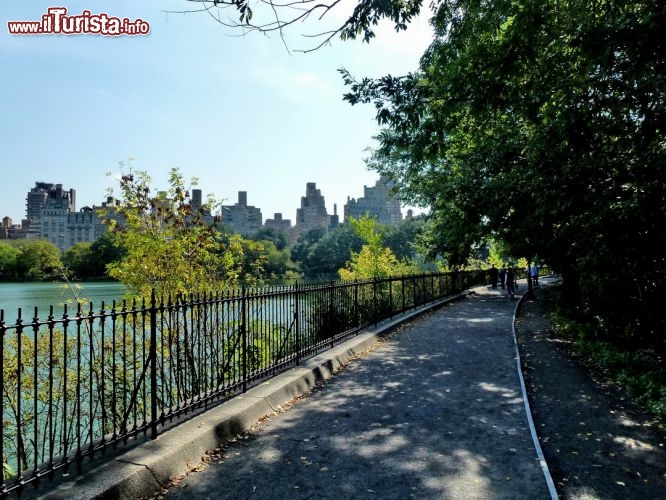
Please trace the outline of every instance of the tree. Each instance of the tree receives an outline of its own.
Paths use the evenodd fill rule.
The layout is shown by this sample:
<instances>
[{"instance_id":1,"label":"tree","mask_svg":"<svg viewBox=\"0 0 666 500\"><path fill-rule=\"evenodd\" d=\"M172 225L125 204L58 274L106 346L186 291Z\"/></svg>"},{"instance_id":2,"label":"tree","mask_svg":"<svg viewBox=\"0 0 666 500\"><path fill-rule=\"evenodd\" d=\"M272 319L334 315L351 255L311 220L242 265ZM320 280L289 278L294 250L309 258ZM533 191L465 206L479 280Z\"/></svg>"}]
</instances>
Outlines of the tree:
<instances>
[{"instance_id":1,"label":"tree","mask_svg":"<svg viewBox=\"0 0 666 500\"><path fill-rule=\"evenodd\" d=\"M296 262L302 262L306 259L309 252L316 243L323 238L326 232L323 228L317 227L308 230L298 235L297 241L292 250L292 259Z\"/></svg>"},{"instance_id":2,"label":"tree","mask_svg":"<svg viewBox=\"0 0 666 500\"><path fill-rule=\"evenodd\" d=\"M328 279L336 275L338 271L350 259L352 252L361 250L363 239L357 234L349 224L343 224L325 233L322 229L317 228L307 232L292 251L293 259L299 263L301 271L309 278Z\"/></svg>"},{"instance_id":3,"label":"tree","mask_svg":"<svg viewBox=\"0 0 666 500\"><path fill-rule=\"evenodd\" d=\"M289 238L285 233L274 228L268 227L262 227L253 234L249 238L255 241L268 241L272 242L277 249L281 251L285 249L289 246Z\"/></svg>"},{"instance_id":4,"label":"tree","mask_svg":"<svg viewBox=\"0 0 666 500\"><path fill-rule=\"evenodd\" d=\"M619 2L611 0L546 2L538 0L483 2L462 0L437 3L433 24L437 37L422 59L419 71L405 76L358 80L343 70L343 76L351 91L344 97L351 103L374 103L378 122L384 126L371 165L401 185L403 196L431 208L433 250L445 256L450 264L461 264L489 237L502 241L511 255L538 256L563 273L568 294L612 330L639 344L646 342L664 349L663 322L652 313L664 299L666 233L658 229L666 217L666 184L661 179L666 157L666 147L660 136L666 125L666 43L661 34L666 24L666 4L652 0Z\"/></svg>"},{"instance_id":5,"label":"tree","mask_svg":"<svg viewBox=\"0 0 666 500\"><path fill-rule=\"evenodd\" d=\"M49 242L45 241L27 241L19 243L18 248L20 253L16 258L16 263L17 275L21 278L38 281L52 279L61 276L63 266L60 257L60 252L56 246Z\"/></svg>"},{"instance_id":6,"label":"tree","mask_svg":"<svg viewBox=\"0 0 666 500\"><path fill-rule=\"evenodd\" d=\"M171 169L168 190L153 193L150 185L152 181L146 172L132 170L120 179L120 198L115 206L102 213L113 239L103 244L112 248L108 251L113 256L113 247L122 249L119 260L107 264L108 274L126 285L133 296L148 297L153 290L165 297L175 297L184 294L219 291L230 288L259 285L265 277L266 252L262 243L245 239L238 234L226 235L218 230L219 218L210 215L219 204L212 196L201 206L193 205L189 189L198 183L195 177L187 186L179 170Z\"/></svg>"},{"instance_id":7,"label":"tree","mask_svg":"<svg viewBox=\"0 0 666 500\"><path fill-rule=\"evenodd\" d=\"M12 245L5 243L0 243L0 279L6 279L15 276L16 272L16 264L20 251Z\"/></svg>"},{"instance_id":8,"label":"tree","mask_svg":"<svg viewBox=\"0 0 666 500\"><path fill-rule=\"evenodd\" d=\"M121 260L126 253L126 250L119 246L113 232L106 231L98 238L93 242L90 248L89 271L90 276L98 277L107 275L107 265Z\"/></svg>"},{"instance_id":9,"label":"tree","mask_svg":"<svg viewBox=\"0 0 666 500\"><path fill-rule=\"evenodd\" d=\"M383 243L392 250L398 259L402 260L407 259L411 260L416 258L421 249L419 247L419 238L424 229L425 221L421 219L406 219L398 224L392 225L387 225L380 228Z\"/></svg>"},{"instance_id":10,"label":"tree","mask_svg":"<svg viewBox=\"0 0 666 500\"><path fill-rule=\"evenodd\" d=\"M399 260L389 248L383 246L382 237L378 230L376 220L367 216L363 216L358 219L350 218L348 219L351 226L364 242L360 251L352 253L350 259L343 268L339 269L339 275L342 280L349 280L375 278L382 278L410 274L416 271L413 267Z\"/></svg>"},{"instance_id":11,"label":"tree","mask_svg":"<svg viewBox=\"0 0 666 500\"><path fill-rule=\"evenodd\" d=\"M91 243L87 242L78 242L63 253L63 263L67 270L74 274L78 278L95 276L90 273L90 263L92 259Z\"/></svg>"},{"instance_id":12,"label":"tree","mask_svg":"<svg viewBox=\"0 0 666 500\"><path fill-rule=\"evenodd\" d=\"M241 286L246 286L250 287L262 284L268 277L266 267L268 260L268 254L265 243L246 239L235 233L218 236L218 246L217 250L219 261L219 274L225 277L225 281L236 287Z\"/></svg>"},{"instance_id":13,"label":"tree","mask_svg":"<svg viewBox=\"0 0 666 500\"><path fill-rule=\"evenodd\" d=\"M295 24L302 25L311 19L319 23L340 4L339 0L324 1L306 0L291 1L261 0L252 7L250 0L186 0L199 7L176 12L183 13L198 12L207 14L223 26L245 33L253 31L263 33L277 32L284 39L285 30ZM321 28L313 34L305 35L309 38L315 40L314 45L302 51L308 52L319 49L338 35L343 40L361 38L368 43L375 35L374 28L381 19L389 19L397 31L406 29L409 22L421 12L422 0L391 1L379 2L372 0L359 0L352 13L340 22L335 19L331 25ZM238 22L228 15L227 10L236 11L238 15Z\"/></svg>"}]
</instances>

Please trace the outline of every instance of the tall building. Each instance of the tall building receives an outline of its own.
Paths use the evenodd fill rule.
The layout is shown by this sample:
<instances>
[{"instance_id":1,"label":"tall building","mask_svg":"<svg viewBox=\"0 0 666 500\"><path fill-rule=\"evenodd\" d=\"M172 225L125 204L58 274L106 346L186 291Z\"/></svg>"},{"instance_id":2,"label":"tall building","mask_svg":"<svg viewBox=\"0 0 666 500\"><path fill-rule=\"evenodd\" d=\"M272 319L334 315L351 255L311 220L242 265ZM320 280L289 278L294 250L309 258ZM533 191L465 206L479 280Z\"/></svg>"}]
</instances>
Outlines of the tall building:
<instances>
[{"instance_id":1,"label":"tall building","mask_svg":"<svg viewBox=\"0 0 666 500\"><path fill-rule=\"evenodd\" d=\"M76 193L74 189L64 190L62 184L57 184L42 182L36 182L34 187L29 191L26 197L26 217L23 221L20 228L16 227L8 229L5 236L9 238L41 239L51 242L61 251L66 251L75 244L81 242L93 243L106 229L97 213L98 207L84 207L77 213L76 208ZM11 220L2 222L11 226ZM103 203L102 208L107 207L107 203Z\"/></svg>"},{"instance_id":2,"label":"tall building","mask_svg":"<svg viewBox=\"0 0 666 500\"><path fill-rule=\"evenodd\" d=\"M329 227L332 228L336 227L340 224L338 212L337 214L337 204L333 205L334 210L333 214L329 216Z\"/></svg>"},{"instance_id":3,"label":"tall building","mask_svg":"<svg viewBox=\"0 0 666 500\"><path fill-rule=\"evenodd\" d=\"M284 232L289 232L291 225L291 219L282 219L282 213L275 213L273 219L267 219L264 223L264 227L271 228Z\"/></svg>"},{"instance_id":4,"label":"tall building","mask_svg":"<svg viewBox=\"0 0 666 500\"><path fill-rule=\"evenodd\" d=\"M76 193L74 189L67 191L62 189L62 184L56 184L41 182L36 182L34 187L28 192L26 199L26 219L39 219L41 215L41 211L48 203L52 206L67 207L72 211L76 211Z\"/></svg>"},{"instance_id":5,"label":"tall building","mask_svg":"<svg viewBox=\"0 0 666 500\"><path fill-rule=\"evenodd\" d=\"M381 176L374 187L364 186L364 196L357 199L348 197L347 203L344 207L344 216L345 220L350 217L357 218L366 215L377 218L377 221L383 224L397 224L402 220L402 216L399 201L392 195L391 190L394 184L385 176Z\"/></svg>"},{"instance_id":6,"label":"tall building","mask_svg":"<svg viewBox=\"0 0 666 500\"><path fill-rule=\"evenodd\" d=\"M193 189L191 197L191 206L193 214L196 214L204 205L201 189ZM210 210L206 208L203 212L202 220L204 224L209 225L213 225L215 222L215 216L213 216Z\"/></svg>"},{"instance_id":7,"label":"tall building","mask_svg":"<svg viewBox=\"0 0 666 500\"><path fill-rule=\"evenodd\" d=\"M40 238L52 242L60 251L66 251L77 243L85 242L91 243L98 239L107 229L97 212L99 207L83 207L78 213L63 207L52 206L48 204L43 208L39 224L40 230ZM102 208L106 208L106 204L102 204Z\"/></svg>"},{"instance_id":8,"label":"tall building","mask_svg":"<svg viewBox=\"0 0 666 500\"><path fill-rule=\"evenodd\" d=\"M0 240L15 239L25 238L24 232L20 225L14 225L12 219L6 215L2 220L2 226L0 229Z\"/></svg>"},{"instance_id":9,"label":"tall building","mask_svg":"<svg viewBox=\"0 0 666 500\"><path fill-rule=\"evenodd\" d=\"M41 232L40 223L42 212L47 207L53 210L68 212L76 210L76 193L74 189L64 190L61 184L55 184L43 182L36 182L34 187L29 191L26 197L26 217L22 225L27 232L29 237L38 237Z\"/></svg>"},{"instance_id":10,"label":"tall building","mask_svg":"<svg viewBox=\"0 0 666 500\"><path fill-rule=\"evenodd\" d=\"M221 214L222 224L237 233L248 235L253 233L262 227L262 217L261 210L256 207L247 205L247 191L238 191L238 202L233 205L223 205L221 208Z\"/></svg>"},{"instance_id":11,"label":"tall building","mask_svg":"<svg viewBox=\"0 0 666 500\"><path fill-rule=\"evenodd\" d=\"M191 205L193 212L195 212L199 210L202 206L202 193L201 189L194 189L192 190L191 199Z\"/></svg>"},{"instance_id":12,"label":"tall building","mask_svg":"<svg viewBox=\"0 0 666 500\"><path fill-rule=\"evenodd\" d=\"M301 198L301 207L297 209L295 227L297 232L300 233L316 227L328 228L330 223L329 217L326 210L324 196L322 196L320 190L316 188L316 183L306 183L306 195Z\"/></svg>"}]
</instances>

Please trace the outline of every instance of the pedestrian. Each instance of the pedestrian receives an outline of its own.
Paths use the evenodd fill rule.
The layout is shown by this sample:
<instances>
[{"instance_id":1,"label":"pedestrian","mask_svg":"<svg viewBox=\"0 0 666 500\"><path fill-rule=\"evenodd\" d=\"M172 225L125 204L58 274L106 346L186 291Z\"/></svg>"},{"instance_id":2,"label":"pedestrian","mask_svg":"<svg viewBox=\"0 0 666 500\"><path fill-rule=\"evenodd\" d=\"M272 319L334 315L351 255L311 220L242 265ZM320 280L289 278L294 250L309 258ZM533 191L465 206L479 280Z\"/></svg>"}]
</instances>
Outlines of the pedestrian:
<instances>
[{"instance_id":1,"label":"pedestrian","mask_svg":"<svg viewBox=\"0 0 666 500\"><path fill-rule=\"evenodd\" d=\"M500 285L502 289L505 289L506 271L506 269L504 265L501 268L498 273Z\"/></svg>"},{"instance_id":2,"label":"pedestrian","mask_svg":"<svg viewBox=\"0 0 666 500\"><path fill-rule=\"evenodd\" d=\"M514 300L515 294L515 271L513 267L509 267L506 272L506 284L507 294L510 300Z\"/></svg>"},{"instance_id":3,"label":"pedestrian","mask_svg":"<svg viewBox=\"0 0 666 500\"><path fill-rule=\"evenodd\" d=\"M530 272L530 273L532 280L533 286L539 286L538 277L538 267L535 262L531 267Z\"/></svg>"},{"instance_id":4,"label":"pedestrian","mask_svg":"<svg viewBox=\"0 0 666 500\"><path fill-rule=\"evenodd\" d=\"M493 289L497 289L497 284L499 273L498 269L493 264L489 270L489 276L492 290Z\"/></svg>"}]
</instances>

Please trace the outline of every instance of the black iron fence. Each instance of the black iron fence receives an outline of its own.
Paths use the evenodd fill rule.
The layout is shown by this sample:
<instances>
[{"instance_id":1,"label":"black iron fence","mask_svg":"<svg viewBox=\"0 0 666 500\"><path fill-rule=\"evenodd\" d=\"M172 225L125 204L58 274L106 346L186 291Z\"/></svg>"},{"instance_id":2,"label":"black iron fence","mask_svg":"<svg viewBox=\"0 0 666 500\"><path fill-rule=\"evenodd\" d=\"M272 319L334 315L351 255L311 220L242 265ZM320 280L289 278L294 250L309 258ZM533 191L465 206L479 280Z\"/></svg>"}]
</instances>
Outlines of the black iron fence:
<instances>
[{"instance_id":1,"label":"black iron fence","mask_svg":"<svg viewBox=\"0 0 666 500\"><path fill-rule=\"evenodd\" d=\"M244 391L253 384L354 335L360 329L429 302L486 282L486 272L468 272L422 275L349 282L333 282L231 291L222 293L170 298L152 296L149 300L103 304L95 311L92 304L56 316L52 307L44 318L35 307L33 317L26 317L20 308L15 323L7 323L5 311L0 309L0 410L3 416L0 439L3 462L3 496L41 478L80 467L83 459L141 437L155 438L160 430L175 424L179 416L202 410Z\"/></svg>"}]
</instances>

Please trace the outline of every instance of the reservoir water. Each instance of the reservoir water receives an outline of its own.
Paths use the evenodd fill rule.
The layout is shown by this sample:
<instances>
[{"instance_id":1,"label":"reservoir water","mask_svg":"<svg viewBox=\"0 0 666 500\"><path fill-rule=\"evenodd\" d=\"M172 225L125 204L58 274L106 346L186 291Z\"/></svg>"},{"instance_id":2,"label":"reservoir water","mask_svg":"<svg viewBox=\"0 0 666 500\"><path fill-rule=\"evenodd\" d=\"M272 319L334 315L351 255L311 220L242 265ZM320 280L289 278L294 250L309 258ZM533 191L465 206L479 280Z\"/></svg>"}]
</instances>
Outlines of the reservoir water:
<instances>
[{"instance_id":1,"label":"reservoir water","mask_svg":"<svg viewBox=\"0 0 666 500\"><path fill-rule=\"evenodd\" d=\"M56 317L62 316L64 303L68 303L68 310L73 313L76 309L76 301L74 293L65 283L58 282L48 283L28 282L30 283L0 283L0 309L4 311L4 321L9 324L17 318L18 309L22 308L23 318L32 318L34 314L34 307L38 306L40 319L45 319L49 313L49 306L54 305L54 313ZM123 285L117 282L75 282L76 292L80 297L88 302L87 309L91 302L94 310L99 311L103 300L105 304L105 308L109 309L113 300L121 300L124 292Z\"/></svg>"}]
</instances>

